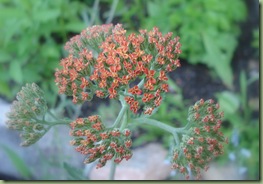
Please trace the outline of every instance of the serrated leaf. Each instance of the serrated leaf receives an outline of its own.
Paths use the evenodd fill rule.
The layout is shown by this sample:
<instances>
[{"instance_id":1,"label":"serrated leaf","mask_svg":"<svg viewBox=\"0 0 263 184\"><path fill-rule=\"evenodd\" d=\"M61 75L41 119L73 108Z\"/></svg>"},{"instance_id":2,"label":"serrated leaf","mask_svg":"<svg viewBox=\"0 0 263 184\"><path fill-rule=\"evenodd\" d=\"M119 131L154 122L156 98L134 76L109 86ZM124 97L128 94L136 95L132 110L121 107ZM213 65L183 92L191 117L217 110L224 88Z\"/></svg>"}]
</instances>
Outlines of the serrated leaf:
<instances>
[{"instance_id":1,"label":"serrated leaf","mask_svg":"<svg viewBox=\"0 0 263 184\"><path fill-rule=\"evenodd\" d=\"M2 149L10 159L17 170L21 175L24 179L30 179L32 176L31 172L29 168L26 164L17 153L5 145L0 145L0 146Z\"/></svg>"}]
</instances>

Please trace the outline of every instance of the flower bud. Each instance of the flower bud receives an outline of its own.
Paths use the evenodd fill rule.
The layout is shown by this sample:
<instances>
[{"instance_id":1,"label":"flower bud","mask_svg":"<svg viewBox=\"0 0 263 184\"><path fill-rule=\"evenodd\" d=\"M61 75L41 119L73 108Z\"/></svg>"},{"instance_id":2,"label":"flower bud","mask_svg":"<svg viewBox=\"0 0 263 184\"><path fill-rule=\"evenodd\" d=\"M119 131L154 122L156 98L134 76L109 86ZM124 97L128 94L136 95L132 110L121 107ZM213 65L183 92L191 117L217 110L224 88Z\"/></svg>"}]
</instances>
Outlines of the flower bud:
<instances>
[{"instance_id":1,"label":"flower bud","mask_svg":"<svg viewBox=\"0 0 263 184\"><path fill-rule=\"evenodd\" d=\"M34 83L32 84L26 84L22 89L16 96L17 100L12 103L11 111L7 114L8 120L6 123L8 128L14 129L19 131L23 140L20 146L28 146L38 141L48 130L48 126L43 124L37 123L36 119L42 120L46 114L47 108L47 104L44 95L43 91Z\"/></svg>"}]
</instances>

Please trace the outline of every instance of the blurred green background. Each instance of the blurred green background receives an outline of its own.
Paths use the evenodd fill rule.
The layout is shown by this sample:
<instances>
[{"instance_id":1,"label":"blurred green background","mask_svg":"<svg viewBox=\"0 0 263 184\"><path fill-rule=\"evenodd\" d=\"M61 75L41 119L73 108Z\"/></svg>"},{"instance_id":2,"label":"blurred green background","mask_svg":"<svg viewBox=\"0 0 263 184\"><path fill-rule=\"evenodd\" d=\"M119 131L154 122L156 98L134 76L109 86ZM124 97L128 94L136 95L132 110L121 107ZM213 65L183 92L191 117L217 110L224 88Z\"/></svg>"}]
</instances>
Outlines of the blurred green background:
<instances>
[{"instance_id":1,"label":"blurred green background","mask_svg":"<svg viewBox=\"0 0 263 184\"><path fill-rule=\"evenodd\" d=\"M63 48L65 43L72 37L88 26L107 23L121 23L128 32L133 32L142 29L152 29L155 25L164 33L171 32L179 36L182 47L182 66L179 70L184 77L189 77L184 71L184 67L188 67L191 72L197 68L205 72L197 74L206 78L210 78L219 88L212 90L213 86L208 82L205 87L192 86L198 92L197 97L208 98L213 97L218 101L225 113L224 124L224 133L231 139L225 155L216 161L223 165L230 161L236 164L242 171L246 179L259 179L259 43L259 5L257 0L166 0L54 0L0 0L0 97L9 102L15 99L15 95L25 83L35 82L45 91L50 107L57 109L56 104L61 101L57 94L58 90L54 82L54 71L59 65L59 60L67 55ZM175 80L178 76L176 71L169 76L173 79L170 83L171 89L164 102L154 117L159 120L172 125L183 126L186 122L188 108L193 102L194 96L189 95L190 87L186 88L188 82ZM163 131L150 127L134 128L140 134L134 141L134 147L153 141L162 142L168 148L170 138ZM98 111L106 120L110 121L116 117L117 103L111 102L106 105L99 103L94 111Z\"/></svg>"}]
</instances>

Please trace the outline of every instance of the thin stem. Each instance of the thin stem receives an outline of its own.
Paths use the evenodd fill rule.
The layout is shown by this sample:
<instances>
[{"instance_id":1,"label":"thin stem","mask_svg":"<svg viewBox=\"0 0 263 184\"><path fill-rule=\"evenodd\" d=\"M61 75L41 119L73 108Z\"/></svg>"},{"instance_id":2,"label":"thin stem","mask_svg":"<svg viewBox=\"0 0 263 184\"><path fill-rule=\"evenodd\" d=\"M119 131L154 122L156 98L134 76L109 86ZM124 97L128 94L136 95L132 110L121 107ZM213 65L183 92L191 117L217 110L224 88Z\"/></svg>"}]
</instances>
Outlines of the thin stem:
<instances>
[{"instance_id":1,"label":"thin stem","mask_svg":"<svg viewBox=\"0 0 263 184\"><path fill-rule=\"evenodd\" d=\"M179 146L180 143L178 135L175 131L173 134L173 136L177 146Z\"/></svg>"},{"instance_id":2,"label":"thin stem","mask_svg":"<svg viewBox=\"0 0 263 184\"><path fill-rule=\"evenodd\" d=\"M172 134L176 143L177 146L179 146L180 142L179 138L178 133L184 133L188 130L186 128L189 126L186 126L182 128L176 128L169 125L168 125L156 120L147 118L138 118L133 120L134 121L136 121L132 124L145 124L155 126L164 130ZM136 122L138 123L135 123Z\"/></svg>"},{"instance_id":3,"label":"thin stem","mask_svg":"<svg viewBox=\"0 0 263 184\"><path fill-rule=\"evenodd\" d=\"M69 123L73 121L72 120L60 119L62 120L57 119L59 120L57 121L52 122L40 120L38 119L34 119L36 122L37 123L43 124L51 126L58 125L68 125L69 127Z\"/></svg>"},{"instance_id":4,"label":"thin stem","mask_svg":"<svg viewBox=\"0 0 263 184\"><path fill-rule=\"evenodd\" d=\"M138 87L141 88L142 88L142 87L144 83L144 79L143 79L139 82Z\"/></svg>"},{"instance_id":5,"label":"thin stem","mask_svg":"<svg viewBox=\"0 0 263 184\"><path fill-rule=\"evenodd\" d=\"M94 4L93 5L91 19L89 25L92 26L94 24L97 12L98 12L99 5L99 1L101 0L95 0Z\"/></svg>"},{"instance_id":6,"label":"thin stem","mask_svg":"<svg viewBox=\"0 0 263 184\"><path fill-rule=\"evenodd\" d=\"M127 119L128 119L127 116L128 112L127 111L127 106L122 100L122 105L123 105L118 117L117 116L117 120L120 116L120 120L119 120L120 122L122 118L122 123L120 128L120 132L121 131L126 128L128 122ZM110 180L114 180L114 178L116 170L116 163L114 162L115 156L114 157L111 164L110 173L110 177L109 175Z\"/></svg>"},{"instance_id":7,"label":"thin stem","mask_svg":"<svg viewBox=\"0 0 263 184\"><path fill-rule=\"evenodd\" d=\"M49 109L47 112L53 119L58 120L59 120Z\"/></svg>"},{"instance_id":8,"label":"thin stem","mask_svg":"<svg viewBox=\"0 0 263 184\"><path fill-rule=\"evenodd\" d=\"M114 180L114 178L116 170L116 163L114 162L115 156L114 156L111 163L110 172L109 178L110 180Z\"/></svg>"},{"instance_id":9,"label":"thin stem","mask_svg":"<svg viewBox=\"0 0 263 184\"><path fill-rule=\"evenodd\" d=\"M111 126L113 127L117 127L118 125L121 121L123 117L123 116L127 110L128 106L127 105L123 105L122 108L119 113L113 125Z\"/></svg>"},{"instance_id":10,"label":"thin stem","mask_svg":"<svg viewBox=\"0 0 263 184\"><path fill-rule=\"evenodd\" d=\"M128 122L127 119L127 109L124 113L121 126L120 128L120 132L121 131L126 128Z\"/></svg>"},{"instance_id":11,"label":"thin stem","mask_svg":"<svg viewBox=\"0 0 263 184\"><path fill-rule=\"evenodd\" d=\"M114 15L118 2L118 0L114 0L112 4L108 18L106 22L107 24L111 22L112 22Z\"/></svg>"},{"instance_id":12,"label":"thin stem","mask_svg":"<svg viewBox=\"0 0 263 184\"><path fill-rule=\"evenodd\" d=\"M137 124L146 124L150 125L155 126L164 130L171 133L172 135L175 131L175 133L183 133L185 132L185 128L184 127L182 128L176 128L169 125L168 125L156 120L147 118L137 118L132 121L137 122ZM134 122L133 124L135 124Z\"/></svg>"},{"instance_id":13,"label":"thin stem","mask_svg":"<svg viewBox=\"0 0 263 184\"><path fill-rule=\"evenodd\" d=\"M54 126L57 125L65 125L69 126L69 123L72 121L60 120L62 121L53 122L52 121L50 125Z\"/></svg>"}]
</instances>

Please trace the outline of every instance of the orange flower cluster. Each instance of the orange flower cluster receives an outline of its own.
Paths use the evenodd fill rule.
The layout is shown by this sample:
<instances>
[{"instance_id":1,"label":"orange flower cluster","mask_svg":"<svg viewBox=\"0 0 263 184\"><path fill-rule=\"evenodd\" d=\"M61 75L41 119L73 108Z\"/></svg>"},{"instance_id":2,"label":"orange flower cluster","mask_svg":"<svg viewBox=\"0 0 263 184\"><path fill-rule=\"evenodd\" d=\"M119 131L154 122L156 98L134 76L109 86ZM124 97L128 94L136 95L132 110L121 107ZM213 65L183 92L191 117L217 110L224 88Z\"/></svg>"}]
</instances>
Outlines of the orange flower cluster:
<instances>
[{"instance_id":1,"label":"orange flower cluster","mask_svg":"<svg viewBox=\"0 0 263 184\"><path fill-rule=\"evenodd\" d=\"M114 163L120 163L124 159L129 160L132 156L130 148L132 145L131 137L130 139L131 134L130 130L126 129L122 131L116 128L112 129L106 129L99 116L95 115L87 118L79 118L75 121L70 124L71 128L70 135L75 137L70 143L76 147L76 151L80 152L80 153L88 156L83 163L90 163L98 159L97 169L104 166L108 160L111 160L114 156Z\"/></svg>"},{"instance_id":2,"label":"orange flower cluster","mask_svg":"<svg viewBox=\"0 0 263 184\"><path fill-rule=\"evenodd\" d=\"M151 114L154 109L160 105L165 92L168 92L167 73L176 69L180 64L178 57L181 52L180 48L179 37L172 38L172 32L164 35L155 27L152 31L140 30L139 34L133 34L127 35L126 32L119 23L115 26L110 25L94 26L83 31L68 42L65 47L70 53L68 57L61 60L62 69L56 71L55 75L56 77L55 81L59 87L59 92L69 95L73 95L73 103L80 103L87 100L91 100L94 95L100 98L104 98L108 97L112 99L118 99L120 95L124 96L126 101L130 106L132 112L137 113L138 109L143 108L145 114Z\"/></svg>"},{"instance_id":3,"label":"orange flower cluster","mask_svg":"<svg viewBox=\"0 0 263 184\"><path fill-rule=\"evenodd\" d=\"M183 135L182 142L179 149L178 147L175 148L172 160L172 168L179 170L180 173L186 175L186 179L189 179L191 172L199 180L201 176L200 173L202 169L207 170L208 168L208 164L213 158L223 154L223 143L228 141L220 130L223 114L222 112L218 112L219 105L214 103L212 99L205 101L202 99L196 102L194 106L190 107L189 112L190 127L188 133Z\"/></svg>"},{"instance_id":4,"label":"orange flower cluster","mask_svg":"<svg viewBox=\"0 0 263 184\"><path fill-rule=\"evenodd\" d=\"M43 119L47 110L47 104L44 95L43 91L34 83L32 84L26 84L22 89L17 95L17 101L14 101L12 105L11 110L7 115L8 119L7 124L8 128L14 129L19 131L22 139L25 140L21 144L21 146L28 146L33 144L41 138L45 134L48 129L48 126L43 124L37 123L37 119Z\"/></svg>"}]
</instances>

